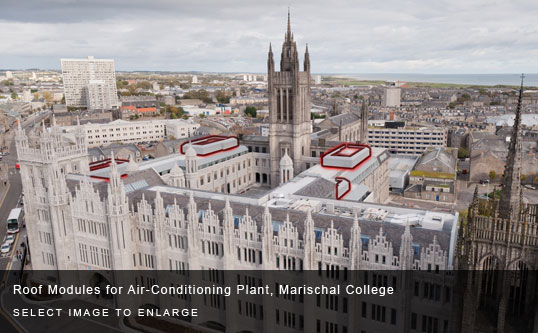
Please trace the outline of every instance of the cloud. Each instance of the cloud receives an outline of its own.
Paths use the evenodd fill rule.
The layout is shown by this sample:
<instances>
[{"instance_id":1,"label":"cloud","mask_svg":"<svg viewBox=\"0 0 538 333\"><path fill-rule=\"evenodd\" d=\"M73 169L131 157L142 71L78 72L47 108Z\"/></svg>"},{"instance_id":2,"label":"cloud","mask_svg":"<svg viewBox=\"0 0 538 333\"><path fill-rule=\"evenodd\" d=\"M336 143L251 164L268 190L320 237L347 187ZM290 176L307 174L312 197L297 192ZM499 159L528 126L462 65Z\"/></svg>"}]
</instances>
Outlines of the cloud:
<instances>
[{"instance_id":1,"label":"cloud","mask_svg":"<svg viewBox=\"0 0 538 333\"><path fill-rule=\"evenodd\" d=\"M65 0L25 0L3 4L0 13L0 68L60 68L60 58L94 56L100 58L114 58L117 70L167 70L176 71L265 72L268 45L271 41L278 60L286 24L287 1L257 2L242 0L215 1L131 0L99 0L87 1ZM302 58L305 42L309 44L313 72L330 73L340 72L353 73L380 72L461 73L538 72L538 29L534 23L538 10L536 1L513 1L477 0L471 2L462 0L444 1L397 0L371 1L334 0L330 1L309 0L291 3L292 27Z\"/></svg>"}]
</instances>

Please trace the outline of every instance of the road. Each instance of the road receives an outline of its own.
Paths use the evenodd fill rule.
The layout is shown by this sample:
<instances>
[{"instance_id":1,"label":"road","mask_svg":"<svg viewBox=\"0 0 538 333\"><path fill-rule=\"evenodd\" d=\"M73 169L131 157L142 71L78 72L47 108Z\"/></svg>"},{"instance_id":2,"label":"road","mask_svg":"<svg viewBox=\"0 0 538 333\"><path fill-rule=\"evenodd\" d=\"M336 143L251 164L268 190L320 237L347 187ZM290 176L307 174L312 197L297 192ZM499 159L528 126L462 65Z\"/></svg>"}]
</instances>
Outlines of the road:
<instances>
[{"instance_id":1,"label":"road","mask_svg":"<svg viewBox=\"0 0 538 333\"><path fill-rule=\"evenodd\" d=\"M10 137L6 140L10 142L8 146L9 155L3 157L3 162L7 164L8 168L8 175L9 183L5 186L1 183L0 190L0 239L2 243L5 238L7 229L7 219L11 210L19 205L22 192L22 184L19 171L15 167L18 159L14 140L13 139L14 131L11 131ZM26 233L24 228L17 235L11 252L6 256L0 257L0 285L5 286L9 279L16 279L16 273L20 267L20 261L15 257L16 251L21 249L20 244ZM3 309L0 309L0 325L2 332L23 332L20 328L14 321L14 320L5 314ZM31 116L22 123L23 128L27 130L39 123L43 119L49 116L49 112L37 115L35 114Z\"/></svg>"},{"instance_id":2,"label":"road","mask_svg":"<svg viewBox=\"0 0 538 333\"><path fill-rule=\"evenodd\" d=\"M15 145L15 141L11 138L9 146L9 155L3 157L3 162L7 163L8 167L8 173L9 183L7 186L7 191L0 191L0 239L2 243L6 235L7 227L7 219L11 210L16 207L22 207L19 203L21 198L22 188L22 184L19 170L17 170L15 166L17 162L17 154ZM4 271L9 270L9 263L12 257L20 247L20 243L23 239L25 234L25 229L20 229L23 230L19 233L18 242L14 244L13 249L9 256L0 257L0 271ZM33 126L39 123L43 118L47 117L50 113L46 112L46 113L33 115L24 121L22 125L25 130L29 130ZM13 136L15 131L11 131ZM3 281L2 275L0 277Z\"/></svg>"}]
</instances>

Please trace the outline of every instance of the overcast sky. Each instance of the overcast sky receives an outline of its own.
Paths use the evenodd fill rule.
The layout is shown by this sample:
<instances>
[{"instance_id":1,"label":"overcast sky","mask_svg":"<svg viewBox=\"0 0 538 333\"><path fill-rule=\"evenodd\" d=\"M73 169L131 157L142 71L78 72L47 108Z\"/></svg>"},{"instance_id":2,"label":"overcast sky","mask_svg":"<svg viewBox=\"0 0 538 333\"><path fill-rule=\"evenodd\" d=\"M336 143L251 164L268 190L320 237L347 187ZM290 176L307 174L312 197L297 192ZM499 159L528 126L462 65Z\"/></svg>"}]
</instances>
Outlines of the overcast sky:
<instances>
[{"instance_id":1,"label":"overcast sky","mask_svg":"<svg viewBox=\"0 0 538 333\"><path fill-rule=\"evenodd\" d=\"M39 68L60 69L60 58L95 56L115 59L117 70L145 70L247 72L265 72L268 47L271 41L278 62L287 20L287 6L291 7L292 26L302 59L306 42L309 46L313 73L538 73L538 0L453 0L447 1L425 0L333 0L279 1L231 0L213 1L149 0L0 0L0 68Z\"/></svg>"}]
</instances>

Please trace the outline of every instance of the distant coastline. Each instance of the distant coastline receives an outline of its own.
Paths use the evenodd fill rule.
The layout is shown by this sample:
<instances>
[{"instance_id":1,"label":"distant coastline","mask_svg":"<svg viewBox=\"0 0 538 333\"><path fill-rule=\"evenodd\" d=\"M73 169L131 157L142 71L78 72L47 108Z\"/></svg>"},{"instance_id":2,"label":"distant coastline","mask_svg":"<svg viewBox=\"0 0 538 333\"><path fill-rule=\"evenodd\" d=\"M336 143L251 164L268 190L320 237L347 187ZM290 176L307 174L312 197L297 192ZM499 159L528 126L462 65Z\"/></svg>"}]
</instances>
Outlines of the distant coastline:
<instances>
[{"instance_id":1,"label":"distant coastline","mask_svg":"<svg viewBox=\"0 0 538 333\"><path fill-rule=\"evenodd\" d=\"M519 86L521 81L520 74L429 74L397 73L366 73L362 74L327 74L328 76L346 78L362 81L397 81L410 82L424 84L428 83L435 84L440 84L448 86L452 85L459 86ZM538 87L538 73L525 74L524 86L528 87Z\"/></svg>"}]
</instances>

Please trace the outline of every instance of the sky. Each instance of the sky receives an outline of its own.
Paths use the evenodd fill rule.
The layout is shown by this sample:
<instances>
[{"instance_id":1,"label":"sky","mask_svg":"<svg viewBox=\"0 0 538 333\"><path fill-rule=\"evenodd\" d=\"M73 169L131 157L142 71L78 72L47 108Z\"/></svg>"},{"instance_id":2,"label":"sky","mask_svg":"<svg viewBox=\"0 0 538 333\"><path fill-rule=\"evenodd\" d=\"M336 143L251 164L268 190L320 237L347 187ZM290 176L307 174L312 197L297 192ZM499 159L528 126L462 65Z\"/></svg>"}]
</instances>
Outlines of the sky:
<instances>
[{"instance_id":1,"label":"sky","mask_svg":"<svg viewBox=\"0 0 538 333\"><path fill-rule=\"evenodd\" d=\"M406 73L451 74L538 72L538 1L534 0L371 0L308 0L304 1L202 0L0 0L0 69L60 69L60 58L84 58L90 56L115 59L116 70L242 72L266 72L267 52L271 42L278 63L287 22L287 11L290 6L292 27L302 62L305 46L308 42L313 73Z\"/></svg>"}]
</instances>

